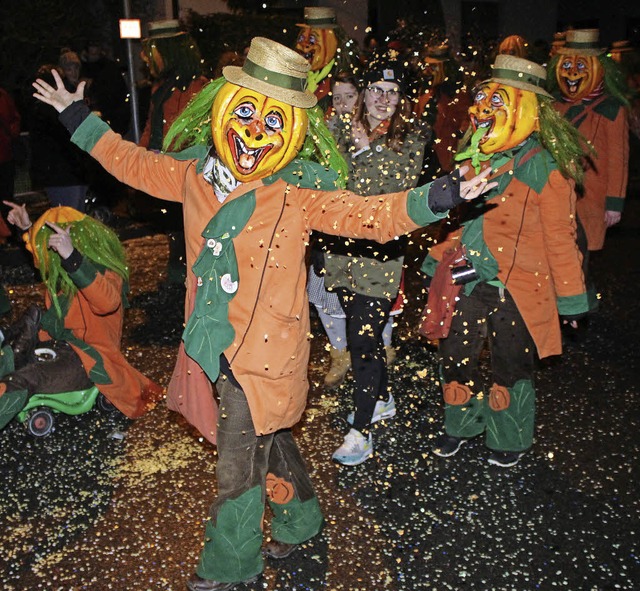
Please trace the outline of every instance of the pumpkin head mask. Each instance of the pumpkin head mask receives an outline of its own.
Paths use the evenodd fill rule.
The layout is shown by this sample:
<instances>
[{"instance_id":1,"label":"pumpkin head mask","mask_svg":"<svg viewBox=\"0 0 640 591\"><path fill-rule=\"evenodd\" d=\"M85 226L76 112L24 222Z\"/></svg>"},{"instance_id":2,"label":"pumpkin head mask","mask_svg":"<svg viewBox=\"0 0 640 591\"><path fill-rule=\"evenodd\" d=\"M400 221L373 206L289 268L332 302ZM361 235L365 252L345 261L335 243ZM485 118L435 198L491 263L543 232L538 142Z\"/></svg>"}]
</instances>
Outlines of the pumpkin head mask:
<instances>
[{"instance_id":1,"label":"pumpkin head mask","mask_svg":"<svg viewBox=\"0 0 640 591\"><path fill-rule=\"evenodd\" d=\"M599 46L599 29L576 29L567 31L565 44L556 51L559 55L555 70L556 80L563 95L571 102L577 102L595 93L604 81L604 70L598 56L603 55L604 49Z\"/></svg>"},{"instance_id":2,"label":"pumpkin head mask","mask_svg":"<svg viewBox=\"0 0 640 591\"><path fill-rule=\"evenodd\" d=\"M528 138L533 132L539 130L539 109L537 95L553 98L544 88L546 70L538 64L522 58L501 54L496 57L491 78L481 84L477 90L473 105L468 109L473 131L486 130L478 146L481 153L488 154L508 150L518 145Z\"/></svg>"},{"instance_id":3,"label":"pumpkin head mask","mask_svg":"<svg viewBox=\"0 0 640 591\"><path fill-rule=\"evenodd\" d=\"M604 78L604 71L597 56L575 55L561 55L557 63L556 70L556 77L560 90L565 98L573 102L577 102L588 96L596 90L601 84Z\"/></svg>"},{"instance_id":4,"label":"pumpkin head mask","mask_svg":"<svg viewBox=\"0 0 640 591\"><path fill-rule=\"evenodd\" d=\"M486 129L486 132L479 145L480 151L486 154L490 154L510 149L516 146L522 142L538 129L538 104L534 92L524 90L494 82L484 83L477 91L473 103L469 110L471 123L473 130Z\"/></svg>"},{"instance_id":5,"label":"pumpkin head mask","mask_svg":"<svg viewBox=\"0 0 640 591\"><path fill-rule=\"evenodd\" d=\"M212 135L217 154L236 179L242 182L256 180L272 174L281 169L294 159L304 142L307 125L306 109L295 107L251 89L227 82L219 91L212 106Z\"/></svg>"},{"instance_id":6,"label":"pumpkin head mask","mask_svg":"<svg viewBox=\"0 0 640 591\"><path fill-rule=\"evenodd\" d=\"M300 32L296 42L296 50L309 62L311 71L316 71L320 70L330 62L335 56L338 45L338 41L333 30L329 29L316 29L309 27L304 27Z\"/></svg>"},{"instance_id":7,"label":"pumpkin head mask","mask_svg":"<svg viewBox=\"0 0 640 591\"><path fill-rule=\"evenodd\" d=\"M335 57L339 42L335 32L337 28L335 9L328 7L305 7L304 12L304 22L298 25L301 29L297 39L295 49L301 55L309 62L311 71L318 71L325 67Z\"/></svg>"}]
</instances>

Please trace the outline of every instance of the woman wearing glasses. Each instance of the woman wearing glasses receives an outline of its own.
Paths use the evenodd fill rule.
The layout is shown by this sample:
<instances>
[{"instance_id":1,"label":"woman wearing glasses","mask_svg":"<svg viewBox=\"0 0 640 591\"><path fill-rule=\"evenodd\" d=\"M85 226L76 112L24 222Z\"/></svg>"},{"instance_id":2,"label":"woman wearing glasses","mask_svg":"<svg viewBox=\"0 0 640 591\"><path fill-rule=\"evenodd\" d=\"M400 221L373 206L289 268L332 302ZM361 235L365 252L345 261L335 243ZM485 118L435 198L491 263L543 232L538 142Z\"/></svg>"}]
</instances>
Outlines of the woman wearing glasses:
<instances>
[{"instance_id":1,"label":"woman wearing glasses","mask_svg":"<svg viewBox=\"0 0 640 591\"><path fill-rule=\"evenodd\" d=\"M388 388L383 332L400 287L407 239L403 237L384 245L368 240L340 240L342 248L325 254L326 286L337 293L347 317L347 340L351 354L352 371L355 383L354 394L355 411L347 418L352 427L333 456L334 461L347 465L358 465L374 454L370 426L377 421L395 415L395 402ZM370 64L364 76L364 89L358 99L351 125L342 128L338 142L350 166L347 188L362 196L376 195L382 192L406 190L417 186L422 166L427 137L412 125L410 100L404 95L406 74L400 62L377 60Z\"/></svg>"}]
</instances>

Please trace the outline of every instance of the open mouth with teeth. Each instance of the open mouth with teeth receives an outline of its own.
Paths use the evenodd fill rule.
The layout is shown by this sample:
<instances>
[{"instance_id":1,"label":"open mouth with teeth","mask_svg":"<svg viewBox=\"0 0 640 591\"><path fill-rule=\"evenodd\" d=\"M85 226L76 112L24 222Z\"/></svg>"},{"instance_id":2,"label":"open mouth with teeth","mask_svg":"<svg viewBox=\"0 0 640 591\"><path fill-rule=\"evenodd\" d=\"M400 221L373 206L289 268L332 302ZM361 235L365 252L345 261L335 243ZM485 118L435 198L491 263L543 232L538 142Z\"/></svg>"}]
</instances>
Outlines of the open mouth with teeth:
<instances>
[{"instance_id":1,"label":"open mouth with teeth","mask_svg":"<svg viewBox=\"0 0 640 591\"><path fill-rule=\"evenodd\" d=\"M257 148L249 148L235 131L232 129L228 131L227 138L232 153L233 159L240 173L247 175L255 171L259 164L273 147L273 143Z\"/></svg>"},{"instance_id":2,"label":"open mouth with teeth","mask_svg":"<svg viewBox=\"0 0 640 591\"><path fill-rule=\"evenodd\" d=\"M582 79L578 79L574 80L567 78L565 78L566 87L569 94L575 94L578 92Z\"/></svg>"},{"instance_id":3,"label":"open mouth with teeth","mask_svg":"<svg viewBox=\"0 0 640 591\"><path fill-rule=\"evenodd\" d=\"M480 120L475 115L473 118L473 125L475 130L482 129L486 131L483 137L480 141L480 143L485 142L488 138L495 124L495 118L493 117L489 119L484 119Z\"/></svg>"}]
</instances>

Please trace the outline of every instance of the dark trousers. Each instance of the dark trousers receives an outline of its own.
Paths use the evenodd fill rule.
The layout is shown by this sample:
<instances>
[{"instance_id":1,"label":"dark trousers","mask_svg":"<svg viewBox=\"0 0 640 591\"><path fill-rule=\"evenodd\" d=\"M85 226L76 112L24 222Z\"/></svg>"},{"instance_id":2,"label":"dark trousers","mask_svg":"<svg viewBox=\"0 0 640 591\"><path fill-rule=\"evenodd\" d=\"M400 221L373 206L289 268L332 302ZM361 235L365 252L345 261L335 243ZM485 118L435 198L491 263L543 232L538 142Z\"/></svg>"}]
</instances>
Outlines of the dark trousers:
<instances>
[{"instance_id":1,"label":"dark trousers","mask_svg":"<svg viewBox=\"0 0 640 591\"><path fill-rule=\"evenodd\" d=\"M87 389L93 386L79 357L67 342L61 341L38 342L37 347L48 348L52 349L56 355L54 359L43 361L38 360L31 362L0 379L7 385L7 391L23 390L27 391L29 396L36 394L52 394Z\"/></svg>"},{"instance_id":2,"label":"dark trousers","mask_svg":"<svg viewBox=\"0 0 640 591\"><path fill-rule=\"evenodd\" d=\"M439 342L440 363L445 401L445 430L450 435L460 437L473 437L485 431L487 447L500 451L521 451L530 447L532 442L535 407L535 393L533 385L533 376L535 364L535 345L509 291L480 282L469 296L461 294L457 304L449 336ZM492 384L483 384L479 362L485 343L488 343L491 361Z\"/></svg>"},{"instance_id":3,"label":"dark trousers","mask_svg":"<svg viewBox=\"0 0 640 591\"><path fill-rule=\"evenodd\" d=\"M290 430L286 429L260 436L256 434L247 400L243 390L235 386L227 378L221 378L215 383L220 399L217 439L218 459L216 471L219 495L210 510L210 520L206 527L205 542L196 573L203 578L225 582L244 581L261 572L263 567L260 551L262 540L262 525L265 501L268 500L274 516L271 524L272 538L287 543L302 543L317 534L322 527L323 519L306 467Z\"/></svg>"},{"instance_id":4,"label":"dark trousers","mask_svg":"<svg viewBox=\"0 0 640 591\"><path fill-rule=\"evenodd\" d=\"M387 400L389 395L387 390L388 381L385 352L382 334L392 308L392 301L388 299L371 297L340 288L337 292L347 319L347 340L351 355L352 371L355 383L354 395L355 413L353 427L363 433L367 433L373 416L375 405L378 400Z\"/></svg>"}]
</instances>

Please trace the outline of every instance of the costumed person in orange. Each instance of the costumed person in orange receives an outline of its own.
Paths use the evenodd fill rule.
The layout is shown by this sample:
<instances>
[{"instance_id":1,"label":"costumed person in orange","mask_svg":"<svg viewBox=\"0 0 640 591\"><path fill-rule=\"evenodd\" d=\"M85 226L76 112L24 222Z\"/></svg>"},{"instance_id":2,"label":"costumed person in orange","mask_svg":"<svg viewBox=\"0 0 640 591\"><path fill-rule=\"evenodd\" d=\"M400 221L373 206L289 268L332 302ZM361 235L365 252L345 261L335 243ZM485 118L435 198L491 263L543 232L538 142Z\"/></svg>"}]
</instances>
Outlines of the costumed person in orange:
<instances>
[{"instance_id":1,"label":"costumed person in orange","mask_svg":"<svg viewBox=\"0 0 640 591\"><path fill-rule=\"evenodd\" d=\"M418 117L432 127L434 135L431 151L436 157L436 163L431 156L427 169L426 178L434 178L441 174L451 172L454 168L453 158L459 142L469 125L467 111L471 104L470 97L457 64L450 56L450 51L447 45L425 46L419 64L422 87L414 111Z\"/></svg>"},{"instance_id":2,"label":"costumed person in orange","mask_svg":"<svg viewBox=\"0 0 640 591\"><path fill-rule=\"evenodd\" d=\"M330 7L304 7L304 22L299 24L300 30L296 41L295 50L303 56L310 64L308 79L309 90L315 94L324 110L330 106L329 98L332 75L339 72L355 72L353 65L358 61L357 49L353 41L348 39L345 32L337 23L335 9Z\"/></svg>"},{"instance_id":3,"label":"costumed person in orange","mask_svg":"<svg viewBox=\"0 0 640 591\"><path fill-rule=\"evenodd\" d=\"M323 135L309 123L306 111L316 104L316 97L305 90L309 64L299 53L260 36L253 39L244 66L226 66L223 77L212 82L197 95L167 135L165 146L190 148L177 154L153 153L122 139L78 100L82 95L68 93L58 79L56 88L43 81L35 82L36 98L54 106L72 134L72 139L119 179L156 197L183 203L188 263L185 332L168 395L170 407L184 413L209 440L217 441L218 496L211 508L198 568L186 585L192 591L225 591L259 576L263 569L262 530L266 499L273 513L271 540L264 549L270 558L283 558L320 531L323 521L318 499L291 430L306 408L310 343L309 305L306 293L306 250L311 230L385 242L444 217L450 208L491 188L482 175L460 182L458 172L419 188L365 199L337 187L337 174L330 168L296 158L306 139L324 154ZM211 391L214 381L220 401L219 417Z\"/></svg>"},{"instance_id":4,"label":"costumed person in orange","mask_svg":"<svg viewBox=\"0 0 640 591\"><path fill-rule=\"evenodd\" d=\"M95 384L104 396L128 418L138 418L153 407L163 394L162 388L136 370L126 359L121 350L121 340L129 272L123 247L113 231L98 221L70 207L62 206L49 209L32 225L25 207L11 202L4 202L11 208L7 220L26 231L24 238L46 288L44 314L37 308L31 308L12 330L3 335L11 346L14 368L3 368L5 374L0 380L0 429L16 415L30 396L39 393L55 393L86 389ZM47 347L55 352L55 360L44 363L34 359L33 352L36 347Z\"/></svg>"},{"instance_id":5,"label":"costumed person in orange","mask_svg":"<svg viewBox=\"0 0 640 591\"><path fill-rule=\"evenodd\" d=\"M622 71L598 44L599 33L597 29L567 30L565 45L557 49L557 54L550 63L548 75L548 88L558 99L556 107L560 113L578 129L596 151L585 162L586 170L583 189L576 204L579 223L584 232L581 242L581 249L585 257L585 275L587 268L589 253L603 249L607 229L618 223L621 219L628 182L629 148L628 98L625 77ZM595 289L589 284L591 309L597 308Z\"/></svg>"},{"instance_id":6,"label":"costumed person in orange","mask_svg":"<svg viewBox=\"0 0 640 591\"><path fill-rule=\"evenodd\" d=\"M583 174L581 163L584 147L578 131L554 110L552 96L545 90L546 72L542 65L520 58L500 54L495 61L492 77L479 85L469 112L473 134L469 148L455 157L480 169L491 169L496 188L472 204L460 218L460 227L431 249L421 269L433 279L425 314L427 319L441 299L440 274L449 272L449 265L439 261L454 247L465 266L455 271L460 288L448 335L438 334L441 378L444 402L444 433L437 439L433 452L440 457L451 457L467 440L482 435L490 452L488 463L503 467L512 467L533 444L535 411L534 367L537 359L562 353L560 321L575 322L588 311L580 253L576 243L574 179L580 181ZM479 363L486 340L489 346L492 373L490 386L486 389Z\"/></svg>"}]
</instances>

